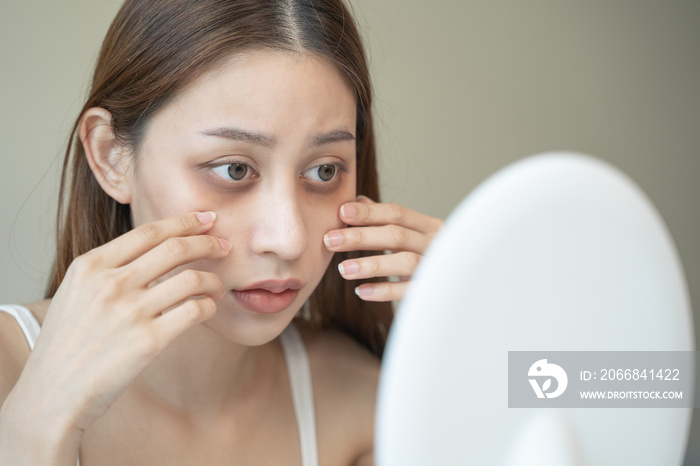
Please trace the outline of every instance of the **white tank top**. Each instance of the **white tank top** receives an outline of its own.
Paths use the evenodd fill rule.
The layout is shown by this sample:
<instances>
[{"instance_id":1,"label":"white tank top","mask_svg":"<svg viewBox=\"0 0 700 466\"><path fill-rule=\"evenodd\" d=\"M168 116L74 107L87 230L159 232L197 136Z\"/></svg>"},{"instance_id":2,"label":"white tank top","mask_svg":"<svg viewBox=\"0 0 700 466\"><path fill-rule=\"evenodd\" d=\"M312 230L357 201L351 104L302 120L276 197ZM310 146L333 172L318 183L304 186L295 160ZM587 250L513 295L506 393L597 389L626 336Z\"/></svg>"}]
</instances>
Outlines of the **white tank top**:
<instances>
[{"instance_id":1,"label":"white tank top","mask_svg":"<svg viewBox=\"0 0 700 466\"><path fill-rule=\"evenodd\" d=\"M310 369L307 352L302 339L296 327L291 323L280 336L282 346L288 370L294 408L296 416L301 446L302 466L318 466L314 404ZM32 350L40 331L40 327L38 322L31 312L26 307L18 305L0 305L0 311L8 313L16 319Z\"/></svg>"}]
</instances>

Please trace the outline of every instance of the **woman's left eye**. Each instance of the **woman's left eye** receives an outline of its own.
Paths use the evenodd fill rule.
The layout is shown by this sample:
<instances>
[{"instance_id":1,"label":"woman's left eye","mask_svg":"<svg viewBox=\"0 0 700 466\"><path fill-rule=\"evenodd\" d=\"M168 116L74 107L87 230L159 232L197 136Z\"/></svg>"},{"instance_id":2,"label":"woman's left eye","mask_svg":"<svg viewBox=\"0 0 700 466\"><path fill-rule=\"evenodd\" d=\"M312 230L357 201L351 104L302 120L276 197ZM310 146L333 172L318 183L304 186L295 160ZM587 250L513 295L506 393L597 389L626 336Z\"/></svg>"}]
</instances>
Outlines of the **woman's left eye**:
<instances>
[{"instance_id":1,"label":"woman's left eye","mask_svg":"<svg viewBox=\"0 0 700 466\"><path fill-rule=\"evenodd\" d=\"M333 180L337 175L339 168L336 164L324 164L312 168L304 172L303 176L314 181L328 182Z\"/></svg>"}]
</instances>

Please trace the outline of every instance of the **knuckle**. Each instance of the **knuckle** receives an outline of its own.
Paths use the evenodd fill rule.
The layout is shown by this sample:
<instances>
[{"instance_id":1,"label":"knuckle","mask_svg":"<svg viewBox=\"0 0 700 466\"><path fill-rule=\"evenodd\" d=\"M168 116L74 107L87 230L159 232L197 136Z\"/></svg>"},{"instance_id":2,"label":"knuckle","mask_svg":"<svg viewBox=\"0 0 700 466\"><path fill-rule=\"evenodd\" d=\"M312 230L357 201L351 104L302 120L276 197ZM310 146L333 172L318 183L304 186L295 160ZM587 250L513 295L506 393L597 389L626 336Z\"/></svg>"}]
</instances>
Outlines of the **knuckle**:
<instances>
[{"instance_id":1,"label":"knuckle","mask_svg":"<svg viewBox=\"0 0 700 466\"><path fill-rule=\"evenodd\" d=\"M200 299L188 301L185 305L186 306L185 311L186 319L190 322L194 323L202 320L209 316L215 308L216 304L212 298L206 297Z\"/></svg>"},{"instance_id":2,"label":"knuckle","mask_svg":"<svg viewBox=\"0 0 700 466\"><path fill-rule=\"evenodd\" d=\"M154 223L146 223L137 227L134 231L138 235L140 239L150 242L157 240L161 236L162 232L162 228L158 224Z\"/></svg>"},{"instance_id":3,"label":"knuckle","mask_svg":"<svg viewBox=\"0 0 700 466\"><path fill-rule=\"evenodd\" d=\"M204 317L207 318L212 316L216 313L217 305L214 299L210 297L206 297L201 300L201 305L204 312Z\"/></svg>"},{"instance_id":4,"label":"knuckle","mask_svg":"<svg viewBox=\"0 0 700 466\"><path fill-rule=\"evenodd\" d=\"M373 301L385 301L390 300L392 283L388 282L381 282L383 283L378 283L374 285L374 289L371 296Z\"/></svg>"},{"instance_id":5,"label":"knuckle","mask_svg":"<svg viewBox=\"0 0 700 466\"><path fill-rule=\"evenodd\" d=\"M129 278L129 275L120 270L110 270L101 276L100 284L96 296L106 302L113 302L116 298L123 297L126 283Z\"/></svg>"},{"instance_id":6,"label":"knuckle","mask_svg":"<svg viewBox=\"0 0 700 466\"><path fill-rule=\"evenodd\" d=\"M190 289L199 287L202 283L202 278L197 271L192 269L189 269L181 272L181 279L185 286Z\"/></svg>"},{"instance_id":7,"label":"knuckle","mask_svg":"<svg viewBox=\"0 0 700 466\"><path fill-rule=\"evenodd\" d=\"M184 239L178 238L170 238L165 241L165 246L168 252L174 255L178 256L187 254L189 248L187 244Z\"/></svg>"},{"instance_id":8,"label":"knuckle","mask_svg":"<svg viewBox=\"0 0 700 466\"><path fill-rule=\"evenodd\" d=\"M405 259L406 265L409 270L413 271L417 268L421 258L418 254L410 253L411 254L406 254Z\"/></svg>"},{"instance_id":9,"label":"knuckle","mask_svg":"<svg viewBox=\"0 0 700 466\"><path fill-rule=\"evenodd\" d=\"M203 306L201 302L203 300L190 300L185 303L185 307L184 312L187 321L192 322L198 321L203 316L204 312Z\"/></svg>"},{"instance_id":10,"label":"knuckle","mask_svg":"<svg viewBox=\"0 0 700 466\"><path fill-rule=\"evenodd\" d=\"M199 222L193 214L189 214L182 216L178 217L182 230L187 231L193 230L195 228L199 225Z\"/></svg>"},{"instance_id":11,"label":"knuckle","mask_svg":"<svg viewBox=\"0 0 700 466\"><path fill-rule=\"evenodd\" d=\"M379 259L375 258L368 260L369 268L370 272L373 276L377 276L381 274L383 269Z\"/></svg>"},{"instance_id":12,"label":"knuckle","mask_svg":"<svg viewBox=\"0 0 700 466\"><path fill-rule=\"evenodd\" d=\"M361 228L348 228L345 233L345 241L346 241L352 244L360 244L364 242L365 236Z\"/></svg>"},{"instance_id":13,"label":"knuckle","mask_svg":"<svg viewBox=\"0 0 700 466\"><path fill-rule=\"evenodd\" d=\"M113 269L108 272L109 279L104 281L110 286L116 289L122 289L125 284L131 279L132 274L125 270L121 269Z\"/></svg>"},{"instance_id":14,"label":"knuckle","mask_svg":"<svg viewBox=\"0 0 700 466\"><path fill-rule=\"evenodd\" d=\"M390 235L395 246L402 247L406 245L408 240L406 230L396 225L391 225L389 228Z\"/></svg>"},{"instance_id":15,"label":"knuckle","mask_svg":"<svg viewBox=\"0 0 700 466\"><path fill-rule=\"evenodd\" d=\"M213 273L209 273L212 279L212 288L213 290L218 292L222 292L225 290L224 285L222 281L219 277L219 276Z\"/></svg>"},{"instance_id":16,"label":"knuckle","mask_svg":"<svg viewBox=\"0 0 700 466\"><path fill-rule=\"evenodd\" d=\"M101 261L100 257L95 251L90 251L74 259L70 265L67 272L68 273L74 276L88 276L94 274L99 268Z\"/></svg>"},{"instance_id":17,"label":"knuckle","mask_svg":"<svg viewBox=\"0 0 700 466\"><path fill-rule=\"evenodd\" d=\"M384 294L383 299L393 301L402 299L405 293L405 284L397 282L389 282L385 284Z\"/></svg>"},{"instance_id":18,"label":"knuckle","mask_svg":"<svg viewBox=\"0 0 700 466\"><path fill-rule=\"evenodd\" d=\"M367 206L360 203L355 204L356 212L356 221L364 223L371 223L372 219L372 210Z\"/></svg>"},{"instance_id":19,"label":"knuckle","mask_svg":"<svg viewBox=\"0 0 700 466\"><path fill-rule=\"evenodd\" d=\"M400 204L390 203L388 206L390 218L392 223L401 223L405 218L406 211L404 207Z\"/></svg>"},{"instance_id":20,"label":"knuckle","mask_svg":"<svg viewBox=\"0 0 700 466\"><path fill-rule=\"evenodd\" d=\"M220 250L221 246L219 242L214 236L208 235L204 235L200 237L203 238L207 243L208 248L209 246L209 252L215 252Z\"/></svg>"}]
</instances>

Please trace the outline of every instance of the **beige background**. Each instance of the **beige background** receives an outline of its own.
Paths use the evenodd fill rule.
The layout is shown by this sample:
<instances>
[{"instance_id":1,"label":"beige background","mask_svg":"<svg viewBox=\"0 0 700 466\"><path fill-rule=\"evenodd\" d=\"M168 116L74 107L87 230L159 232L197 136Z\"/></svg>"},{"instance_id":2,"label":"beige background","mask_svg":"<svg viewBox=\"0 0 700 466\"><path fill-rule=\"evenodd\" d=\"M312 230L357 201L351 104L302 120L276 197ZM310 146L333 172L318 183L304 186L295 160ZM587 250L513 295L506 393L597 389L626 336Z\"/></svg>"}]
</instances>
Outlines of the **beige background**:
<instances>
[{"instance_id":1,"label":"beige background","mask_svg":"<svg viewBox=\"0 0 700 466\"><path fill-rule=\"evenodd\" d=\"M353 0L353 5L367 41L377 98L381 179L386 199L444 218L462 197L494 171L519 158L544 151L565 149L589 153L613 163L631 176L647 192L668 224L684 264L693 303L700 303L700 182L700 2L635 0L571 2L542 1ZM120 0L26 0L0 1L0 151L2 155L0 225L0 302L25 302L41 296L52 255L52 233L58 173L69 127L81 105L92 63ZM692 453L699 456L700 428L694 427Z\"/></svg>"}]
</instances>

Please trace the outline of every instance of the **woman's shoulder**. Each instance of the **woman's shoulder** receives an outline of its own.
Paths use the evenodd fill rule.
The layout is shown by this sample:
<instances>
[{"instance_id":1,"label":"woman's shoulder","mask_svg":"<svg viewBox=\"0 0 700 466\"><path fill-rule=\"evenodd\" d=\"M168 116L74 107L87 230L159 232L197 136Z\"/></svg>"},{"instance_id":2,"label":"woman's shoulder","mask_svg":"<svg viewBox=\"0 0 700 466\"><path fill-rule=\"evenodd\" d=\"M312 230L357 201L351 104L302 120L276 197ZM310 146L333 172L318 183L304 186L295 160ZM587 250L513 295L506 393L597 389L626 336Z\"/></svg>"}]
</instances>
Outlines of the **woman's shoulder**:
<instances>
[{"instance_id":1,"label":"woman's shoulder","mask_svg":"<svg viewBox=\"0 0 700 466\"><path fill-rule=\"evenodd\" d=\"M335 451L333 457L343 449L347 449L342 455L346 457L358 458L371 453L373 442L376 399L380 368L380 360L346 334L332 330L314 331L306 324L302 322L297 324L306 345L312 374L320 456L324 454L324 446L331 446ZM329 465L334 462L327 457Z\"/></svg>"},{"instance_id":2,"label":"woman's shoulder","mask_svg":"<svg viewBox=\"0 0 700 466\"><path fill-rule=\"evenodd\" d=\"M5 399L16 383L23 370L30 353L30 348L24 333L15 317L6 312L0 311L0 404ZM38 302L21 306L27 310L40 322L42 322L48 304L42 302Z\"/></svg>"},{"instance_id":3,"label":"woman's shoulder","mask_svg":"<svg viewBox=\"0 0 700 466\"><path fill-rule=\"evenodd\" d=\"M4 305L0 307L10 312L0 311L0 367L4 368L17 366L20 362L22 368L29 355L30 349L27 339L20 323L22 319L24 327L30 324L28 323L35 320L40 326L47 311L50 300L46 300L28 304L20 305ZM36 333L38 329L31 332ZM36 326L33 322L31 325Z\"/></svg>"}]
</instances>

